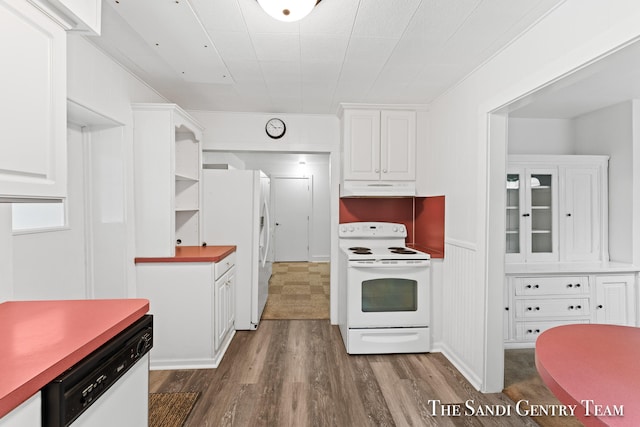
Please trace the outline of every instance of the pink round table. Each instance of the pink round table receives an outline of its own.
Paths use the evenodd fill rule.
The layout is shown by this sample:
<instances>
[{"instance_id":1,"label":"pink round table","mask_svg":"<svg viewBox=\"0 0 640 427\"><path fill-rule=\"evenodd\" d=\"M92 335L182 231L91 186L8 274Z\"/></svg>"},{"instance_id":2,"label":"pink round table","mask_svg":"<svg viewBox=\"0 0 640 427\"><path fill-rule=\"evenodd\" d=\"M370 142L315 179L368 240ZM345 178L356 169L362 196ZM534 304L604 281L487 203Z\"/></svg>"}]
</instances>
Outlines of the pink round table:
<instances>
[{"instance_id":1,"label":"pink round table","mask_svg":"<svg viewBox=\"0 0 640 427\"><path fill-rule=\"evenodd\" d=\"M576 417L587 426L640 426L640 328L623 326L592 324L563 325L542 332L536 341L535 356L536 367L545 384L564 405L576 405L575 412Z\"/></svg>"}]
</instances>

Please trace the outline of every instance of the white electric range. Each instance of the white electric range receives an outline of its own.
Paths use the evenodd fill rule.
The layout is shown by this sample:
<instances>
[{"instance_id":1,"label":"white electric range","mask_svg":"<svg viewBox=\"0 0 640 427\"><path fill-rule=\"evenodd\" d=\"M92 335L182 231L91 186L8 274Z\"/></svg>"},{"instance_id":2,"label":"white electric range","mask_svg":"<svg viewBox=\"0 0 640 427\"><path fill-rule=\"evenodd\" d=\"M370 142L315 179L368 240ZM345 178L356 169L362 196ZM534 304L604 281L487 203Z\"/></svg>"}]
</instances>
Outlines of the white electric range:
<instances>
[{"instance_id":1,"label":"white electric range","mask_svg":"<svg viewBox=\"0 0 640 427\"><path fill-rule=\"evenodd\" d=\"M429 315L430 311L430 290L429 281L430 255L405 246L407 231L403 224L379 222L357 222L340 224L339 229L340 254L339 259L338 322L346 349L349 354L416 353L430 351Z\"/></svg>"}]
</instances>

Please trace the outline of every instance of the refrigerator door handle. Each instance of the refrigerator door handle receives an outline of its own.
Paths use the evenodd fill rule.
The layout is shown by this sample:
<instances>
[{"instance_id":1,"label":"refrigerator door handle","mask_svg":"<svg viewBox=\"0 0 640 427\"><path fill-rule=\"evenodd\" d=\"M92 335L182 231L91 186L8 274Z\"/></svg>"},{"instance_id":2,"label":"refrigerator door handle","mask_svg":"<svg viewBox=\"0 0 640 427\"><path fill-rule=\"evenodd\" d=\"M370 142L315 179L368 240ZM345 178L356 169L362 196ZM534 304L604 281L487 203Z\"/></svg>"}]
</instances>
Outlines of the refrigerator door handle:
<instances>
[{"instance_id":1,"label":"refrigerator door handle","mask_svg":"<svg viewBox=\"0 0 640 427\"><path fill-rule=\"evenodd\" d=\"M262 267L265 267L268 256L269 249L271 236L270 229L270 217L269 208L266 198L263 202L265 213L266 224L265 225L266 242L262 262Z\"/></svg>"}]
</instances>

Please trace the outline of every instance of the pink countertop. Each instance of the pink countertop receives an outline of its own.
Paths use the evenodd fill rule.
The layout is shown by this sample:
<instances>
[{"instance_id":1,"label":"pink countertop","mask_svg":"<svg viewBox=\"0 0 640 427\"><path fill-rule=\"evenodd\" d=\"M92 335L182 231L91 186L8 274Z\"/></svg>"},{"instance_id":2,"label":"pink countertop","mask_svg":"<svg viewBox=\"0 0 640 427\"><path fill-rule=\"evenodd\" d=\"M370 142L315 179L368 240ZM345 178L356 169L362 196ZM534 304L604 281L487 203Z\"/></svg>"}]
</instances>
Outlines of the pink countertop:
<instances>
[{"instance_id":1,"label":"pink countertop","mask_svg":"<svg viewBox=\"0 0 640 427\"><path fill-rule=\"evenodd\" d=\"M227 256L236 251L236 246L176 246L175 257L139 257L135 258L135 263L155 263L178 262L219 262Z\"/></svg>"},{"instance_id":2,"label":"pink countertop","mask_svg":"<svg viewBox=\"0 0 640 427\"><path fill-rule=\"evenodd\" d=\"M575 324L548 329L537 338L535 352L536 366L544 382L557 398L565 405L576 405L575 416L587 426L640 426L640 328L623 326L592 324Z\"/></svg>"},{"instance_id":3,"label":"pink countertop","mask_svg":"<svg viewBox=\"0 0 640 427\"><path fill-rule=\"evenodd\" d=\"M20 301L13 301L0 304L0 417L2 417L26 400L59 375L98 348L149 311L149 302L145 299L119 299L115 300Z\"/></svg>"}]
</instances>

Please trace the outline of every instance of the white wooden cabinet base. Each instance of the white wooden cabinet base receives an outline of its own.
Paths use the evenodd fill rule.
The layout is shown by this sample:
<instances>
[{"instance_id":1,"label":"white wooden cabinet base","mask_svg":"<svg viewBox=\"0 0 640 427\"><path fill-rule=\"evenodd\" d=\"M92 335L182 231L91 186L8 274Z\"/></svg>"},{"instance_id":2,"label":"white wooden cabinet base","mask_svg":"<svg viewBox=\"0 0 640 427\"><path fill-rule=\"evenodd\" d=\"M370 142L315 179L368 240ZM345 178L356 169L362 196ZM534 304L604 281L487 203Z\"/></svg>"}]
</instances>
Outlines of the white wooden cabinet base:
<instances>
[{"instance_id":1,"label":"white wooden cabinet base","mask_svg":"<svg viewBox=\"0 0 640 427\"><path fill-rule=\"evenodd\" d=\"M609 264L596 264L581 271L578 264L560 263L554 268L545 269L541 267L529 266L516 273L512 265L508 272L505 291L505 320L504 324L505 348L525 348L534 347L537 337L547 329L560 325L580 323L600 323L636 326L636 282L637 270L632 266Z\"/></svg>"},{"instance_id":2,"label":"white wooden cabinet base","mask_svg":"<svg viewBox=\"0 0 640 427\"><path fill-rule=\"evenodd\" d=\"M231 254L218 263L204 262L186 262L140 263L136 265L137 277L137 297L150 300L150 314L154 314L154 346L150 353L150 369L185 369L216 368L220 362L235 333L234 324L235 288L234 283L235 265L235 254Z\"/></svg>"}]
</instances>

